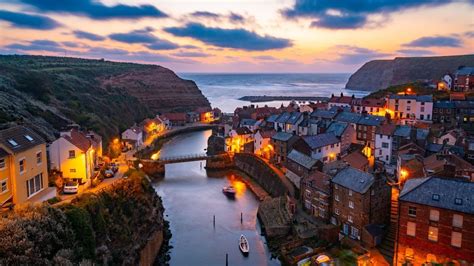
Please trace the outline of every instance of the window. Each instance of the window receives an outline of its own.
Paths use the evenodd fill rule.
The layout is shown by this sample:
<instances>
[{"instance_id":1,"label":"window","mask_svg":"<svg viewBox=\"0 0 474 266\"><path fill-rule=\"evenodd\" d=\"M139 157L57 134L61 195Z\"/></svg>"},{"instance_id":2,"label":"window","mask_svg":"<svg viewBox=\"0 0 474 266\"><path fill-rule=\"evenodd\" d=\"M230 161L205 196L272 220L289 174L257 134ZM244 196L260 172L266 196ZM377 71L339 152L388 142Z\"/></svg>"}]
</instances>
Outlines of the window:
<instances>
[{"instance_id":1,"label":"window","mask_svg":"<svg viewBox=\"0 0 474 266\"><path fill-rule=\"evenodd\" d=\"M348 215L348 221L352 223L353 222L353 218L352 215Z\"/></svg>"},{"instance_id":2,"label":"window","mask_svg":"<svg viewBox=\"0 0 474 266\"><path fill-rule=\"evenodd\" d=\"M416 223L412 222L407 222L407 235L409 236L413 236L413 238L416 234Z\"/></svg>"},{"instance_id":3,"label":"window","mask_svg":"<svg viewBox=\"0 0 474 266\"><path fill-rule=\"evenodd\" d=\"M433 221L438 222L439 220L439 211L437 210L430 210L430 221Z\"/></svg>"},{"instance_id":4,"label":"window","mask_svg":"<svg viewBox=\"0 0 474 266\"><path fill-rule=\"evenodd\" d=\"M410 206L409 205L408 211L408 215L412 217L416 217L416 207Z\"/></svg>"},{"instance_id":5,"label":"window","mask_svg":"<svg viewBox=\"0 0 474 266\"><path fill-rule=\"evenodd\" d=\"M337 215L341 214L340 213L339 209L335 208L335 214Z\"/></svg>"},{"instance_id":6,"label":"window","mask_svg":"<svg viewBox=\"0 0 474 266\"><path fill-rule=\"evenodd\" d=\"M38 192L43 188L43 178L42 174L40 174L26 181L27 195L27 197L29 197Z\"/></svg>"},{"instance_id":7,"label":"window","mask_svg":"<svg viewBox=\"0 0 474 266\"><path fill-rule=\"evenodd\" d=\"M335 196L335 200L339 202L340 200L339 199L339 195L336 194Z\"/></svg>"},{"instance_id":8,"label":"window","mask_svg":"<svg viewBox=\"0 0 474 266\"><path fill-rule=\"evenodd\" d=\"M18 144L15 140L11 139L8 139L9 144L10 144L14 147L18 146Z\"/></svg>"},{"instance_id":9,"label":"window","mask_svg":"<svg viewBox=\"0 0 474 266\"><path fill-rule=\"evenodd\" d=\"M458 232L452 232L451 239L451 245L455 247L459 247L460 249L462 242L462 233Z\"/></svg>"},{"instance_id":10,"label":"window","mask_svg":"<svg viewBox=\"0 0 474 266\"><path fill-rule=\"evenodd\" d=\"M338 189L338 185L336 184L334 184L335 189Z\"/></svg>"},{"instance_id":11,"label":"window","mask_svg":"<svg viewBox=\"0 0 474 266\"><path fill-rule=\"evenodd\" d=\"M0 181L0 194L2 194L8 191L7 180L8 179L3 179L5 180Z\"/></svg>"},{"instance_id":12,"label":"window","mask_svg":"<svg viewBox=\"0 0 474 266\"><path fill-rule=\"evenodd\" d=\"M424 112L425 110L425 108L423 106L420 108L421 112Z\"/></svg>"},{"instance_id":13,"label":"window","mask_svg":"<svg viewBox=\"0 0 474 266\"><path fill-rule=\"evenodd\" d=\"M462 199L460 198L455 198L455 204L458 205L462 205Z\"/></svg>"},{"instance_id":14,"label":"window","mask_svg":"<svg viewBox=\"0 0 474 266\"><path fill-rule=\"evenodd\" d=\"M352 226L351 227L351 236L355 238L358 238L359 236L359 230L356 228Z\"/></svg>"},{"instance_id":15,"label":"window","mask_svg":"<svg viewBox=\"0 0 474 266\"><path fill-rule=\"evenodd\" d=\"M382 148L389 148L389 143L385 142L382 142Z\"/></svg>"},{"instance_id":16,"label":"window","mask_svg":"<svg viewBox=\"0 0 474 266\"><path fill-rule=\"evenodd\" d=\"M21 173L25 172L26 166L26 164L25 159L21 159L19 162L19 166L20 172Z\"/></svg>"},{"instance_id":17,"label":"window","mask_svg":"<svg viewBox=\"0 0 474 266\"><path fill-rule=\"evenodd\" d=\"M438 240L438 228L436 227L430 226L428 232L428 239L432 241L437 242Z\"/></svg>"},{"instance_id":18,"label":"window","mask_svg":"<svg viewBox=\"0 0 474 266\"><path fill-rule=\"evenodd\" d=\"M24 136L29 142L33 142L35 140L29 135L24 135Z\"/></svg>"},{"instance_id":19,"label":"window","mask_svg":"<svg viewBox=\"0 0 474 266\"><path fill-rule=\"evenodd\" d=\"M453 217L453 221L452 223L453 227L462 228L463 224L463 217L462 215L454 214Z\"/></svg>"},{"instance_id":20,"label":"window","mask_svg":"<svg viewBox=\"0 0 474 266\"><path fill-rule=\"evenodd\" d=\"M352 190L349 189L348 193L350 197L351 195L352 197L353 192L352 194Z\"/></svg>"},{"instance_id":21,"label":"window","mask_svg":"<svg viewBox=\"0 0 474 266\"><path fill-rule=\"evenodd\" d=\"M432 200L437 201L439 201L440 197L440 195L438 194L433 194L432 196Z\"/></svg>"},{"instance_id":22,"label":"window","mask_svg":"<svg viewBox=\"0 0 474 266\"><path fill-rule=\"evenodd\" d=\"M350 208L354 209L354 205L352 201L349 201L349 208Z\"/></svg>"},{"instance_id":23,"label":"window","mask_svg":"<svg viewBox=\"0 0 474 266\"><path fill-rule=\"evenodd\" d=\"M69 153L69 158L75 158L75 150L70 150Z\"/></svg>"},{"instance_id":24,"label":"window","mask_svg":"<svg viewBox=\"0 0 474 266\"><path fill-rule=\"evenodd\" d=\"M414 258L414 250L411 248L406 248L405 253L405 257L408 259L413 260Z\"/></svg>"},{"instance_id":25,"label":"window","mask_svg":"<svg viewBox=\"0 0 474 266\"><path fill-rule=\"evenodd\" d=\"M36 158L37 164L41 164L42 162L42 152L38 152L36 155Z\"/></svg>"},{"instance_id":26,"label":"window","mask_svg":"<svg viewBox=\"0 0 474 266\"><path fill-rule=\"evenodd\" d=\"M422 113L420 116L420 120L424 120L424 115Z\"/></svg>"},{"instance_id":27,"label":"window","mask_svg":"<svg viewBox=\"0 0 474 266\"><path fill-rule=\"evenodd\" d=\"M1 159L0 160L0 169L3 169L1 170L5 169L6 165L5 159L3 158Z\"/></svg>"},{"instance_id":28,"label":"window","mask_svg":"<svg viewBox=\"0 0 474 266\"><path fill-rule=\"evenodd\" d=\"M70 170L71 173L76 173L76 169L72 168Z\"/></svg>"}]
</instances>

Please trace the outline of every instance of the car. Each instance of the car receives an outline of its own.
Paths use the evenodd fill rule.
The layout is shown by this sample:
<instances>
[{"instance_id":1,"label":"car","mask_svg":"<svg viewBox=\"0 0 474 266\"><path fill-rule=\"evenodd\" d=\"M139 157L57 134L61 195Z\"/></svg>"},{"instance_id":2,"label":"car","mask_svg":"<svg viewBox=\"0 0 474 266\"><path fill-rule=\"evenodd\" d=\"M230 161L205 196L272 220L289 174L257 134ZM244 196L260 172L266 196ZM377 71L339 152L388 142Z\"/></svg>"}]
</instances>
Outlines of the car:
<instances>
[{"instance_id":1,"label":"car","mask_svg":"<svg viewBox=\"0 0 474 266\"><path fill-rule=\"evenodd\" d=\"M63 189L63 193L66 194L74 194L78 193L79 183L75 181L67 181L64 185Z\"/></svg>"},{"instance_id":2,"label":"car","mask_svg":"<svg viewBox=\"0 0 474 266\"><path fill-rule=\"evenodd\" d=\"M113 171L114 173L118 172L119 169L118 164L119 163L113 162L109 164L109 169Z\"/></svg>"},{"instance_id":3,"label":"car","mask_svg":"<svg viewBox=\"0 0 474 266\"><path fill-rule=\"evenodd\" d=\"M115 176L115 175L114 171L113 171L109 169L107 170L105 170L104 173L105 178L111 178Z\"/></svg>"}]
</instances>

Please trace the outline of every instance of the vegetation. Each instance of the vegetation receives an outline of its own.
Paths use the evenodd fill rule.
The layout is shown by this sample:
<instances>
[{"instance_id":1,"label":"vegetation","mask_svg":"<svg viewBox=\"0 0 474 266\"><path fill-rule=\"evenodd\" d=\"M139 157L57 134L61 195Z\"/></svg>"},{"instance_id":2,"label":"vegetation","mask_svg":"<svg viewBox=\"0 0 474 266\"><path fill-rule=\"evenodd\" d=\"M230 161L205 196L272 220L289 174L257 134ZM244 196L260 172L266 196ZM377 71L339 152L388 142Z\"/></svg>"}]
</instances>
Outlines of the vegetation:
<instances>
[{"instance_id":1,"label":"vegetation","mask_svg":"<svg viewBox=\"0 0 474 266\"><path fill-rule=\"evenodd\" d=\"M412 93L419 95L433 95L433 98L437 100L444 100L449 99L449 94L443 91L439 91L436 89L429 86L428 84L420 82L416 82L412 83L404 84L401 85L391 86L385 89L373 92L364 98L383 98L390 94L396 94L401 92L405 92L409 87Z\"/></svg>"},{"instance_id":2,"label":"vegetation","mask_svg":"<svg viewBox=\"0 0 474 266\"><path fill-rule=\"evenodd\" d=\"M48 204L37 206L27 206L20 208L0 219L0 265L15 265L74 264L82 263L109 264L137 264L141 250L145 245L150 235L157 230L163 230L163 208L160 200L148 180L143 177L143 173L131 171L128 178L112 185L105 190L95 194L82 194L70 204L59 204L55 207Z\"/></svg>"}]
</instances>

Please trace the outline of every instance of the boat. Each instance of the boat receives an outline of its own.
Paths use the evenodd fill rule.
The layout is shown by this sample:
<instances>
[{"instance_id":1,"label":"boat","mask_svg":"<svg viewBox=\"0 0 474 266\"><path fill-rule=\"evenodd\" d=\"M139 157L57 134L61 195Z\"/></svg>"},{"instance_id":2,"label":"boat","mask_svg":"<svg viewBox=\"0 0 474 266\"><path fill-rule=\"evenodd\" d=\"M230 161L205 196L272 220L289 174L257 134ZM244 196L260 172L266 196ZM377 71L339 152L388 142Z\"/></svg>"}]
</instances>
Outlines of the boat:
<instances>
[{"instance_id":1,"label":"boat","mask_svg":"<svg viewBox=\"0 0 474 266\"><path fill-rule=\"evenodd\" d=\"M249 254L249 246L248 241L244 235L241 235L240 237L239 244L239 248L241 251L245 256Z\"/></svg>"},{"instance_id":2,"label":"boat","mask_svg":"<svg viewBox=\"0 0 474 266\"><path fill-rule=\"evenodd\" d=\"M233 197L235 196L236 192L235 188L232 186L227 186L229 187L224 187L222 190L224 194L228 196Z\"/></svg>"}]
</instances>

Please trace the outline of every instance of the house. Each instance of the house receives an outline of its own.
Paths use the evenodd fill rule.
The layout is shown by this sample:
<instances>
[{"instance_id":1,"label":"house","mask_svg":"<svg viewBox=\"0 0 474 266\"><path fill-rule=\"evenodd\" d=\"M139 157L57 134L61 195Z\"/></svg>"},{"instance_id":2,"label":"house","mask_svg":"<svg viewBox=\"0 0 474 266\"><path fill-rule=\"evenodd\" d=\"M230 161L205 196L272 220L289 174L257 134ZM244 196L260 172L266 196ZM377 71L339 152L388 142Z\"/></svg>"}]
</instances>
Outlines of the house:
<instances>
[{"instance_id":1,"label":"house","mask_svg":"<svg viewBox=\"0 0 474 266\"><path fill-rule=\"evenodd\" d=\"M56 170L62 173L63 178L77 181L81 183L88 183L93 178L98 161L98 150L102 143L98 143L97 139L93 139L86 133L75 128L69 130L60 132L60 137L50 144L49 149L50 169Z\"/></svg>"},{"instance_id":2,"label":"house","mask_svg":"<svg viewBox=\"0 0 474 266\"><path fill-rule=\"evenodd\" d=\"M271 142L270 142L274 150L274 152L271 160L275 163L285 163L287 159L287 156L289 152L292 148L294 143L298 140L298 137L292 134L284 132L278 132L271 137Z\"/></svg>"},{"instance_id":3,"label":"house","mask_svg":"<svg viewBox=\"0 0 474 266\"><path fill-rule=\"evenodd\" d=\"M360 151L356 150L356 151L350 153L346 155L341 157L341 161L354 168L363 171L367 172L369 169L369 161L367 157Z\"/></svg>"},{"instance_id":4,"label":"house","mask_svg":"<svg viewBox=\"0 0 474 266\"><path fill-rule=\"evenodd\" d=\"M375 160L381 161L385 164L390 164L392 159L392 149L393 149L392 145L393 135L396 129L396 125L390 124L386 124L377 128L375 136Z\"/></svg>"},{"instance_id":5,"label":"house","mask_svg":"<svg viewBox=\"0 0 474 266\"><path fill-rule=\"evenodd\" d=\"M411 142L412 142L412 135L413 135L411 127L406 125L400 125L402 126L397 126L393 134L392 143L392 150L391 165L395 165L397 161L398 152L400 148L401 147Z\"/></svg>"},{"instance_id":6,"label":"house","mask_svg":"<svg viewBox=\"0 0 474 266\"><path fill-rule=\"evenodd\" d=\"M361 114L357 113L356 113L345 111L338 113L336 117L333 119L336 121L349 123L355 130L356 128L356 126L359 121L363 116Z\"/></svg>"},{"instance_id":7,"label":"house","mask_svg":"<svg viewBox=\"0 0 474 266\"><path fill-rule=\"evenodd\" d=\"M399 265L406 263L413 265L433 264L442 265L474 265L474 249L472 243L474 243L474 198L473 194L474 188L474 183L435 177L408 180L402 190L399 197L398 234L395 251L394 264Z\"/></svg>"},{"instance_id":8,"label":"house","mask_svg":"<svg viewBox=\"0 0 474 266\"><path fill-rule=\"evenodd\" d=\"M352 98L351 96L344 96L342 92L340 96L334 96L334 93L331 97L328 102L328 108L337 107L352 107L353 102L355 98L353 94Z\"/></svg>"},{"instance_id":9,"label":"house","mask_svg":"<svg viewBox=\"0 0 474 266\"><path fill-rule=\"evenodd\" d=\"M300 152L309 156L324 163L328 163L337 159L340 154L341 144L340 140L332 133L324 133L319 135L309 136L304 136L299 140L295 143L294 148Z\"/></svg>"},{"instance_id":10,"label":"house","mask_svg":"<svg viewBox=\"0 0 474 266\"><path fill-rule=\"evenodd\" d=\"M399 154L398 156L396 172L397 181L403 185L406 181L410 179L417 178L426 177L427 175L424 168L423 156L415 153L407 152L408 153Z\"/></svg>"},{"instance_id":11,"label":"house","mask_svg":"<svg viewBox=\"0 0 474 266\"><path fill-rule=\"evenodd\" d=\"M400 95L390 95L387 100L387 108L389 111L389 113L393 113L392 119L400 120L404 122L405 124L414 122L418 120L427 121L432 121L433 105L433 99L432 95Z\"/></svg>"},{"instance_id":12,"label":"house","mask_svg":"<svg viewBox=\"0 0 474 266\"><path fill-rule=\"evenodd\" d=\"M199 122L201 118L199 113L195 112L187 112L186 115L186 122L188 123L192 123Z\"/></svg>"},{"instance_id":13,"label":"house","mask_svg":"<svg viewBox=\"0 0 474 266\"><path fill-rule=\"evenodd\" d=\"M283 112L285 113L280 114L275 121L275 130L277 131L281 131L286 132L286 123L291 116L291 113L289 112Z\"/></svg>"},{"instance_id":14,"label":"house","mask_svg":"<svg viewBox=\"0 0 474 266\"><path fill-rule=\"evenodd\" d=\"M246 127L240 127L238 128L230 131L229 135L226 139L226 151L231 152L239 153L244 152L245 145L251 142L253 143L254 141L252 132Z\"/></svg>"},{"instance_id":15,"label":"house","mask_svg":"<svg viewBox=\"0 0 474 266\"><path fill-rule=\"evenodd\" d=\"M257 129L256 124L257 124L257 120L253 119L249 119L245 118L240 121L240 127L245 127L249 129L249 130L253 132Z\"/></svg>"},{"instance_id":16,"label":"house","mask_svg":"<svg viewBox=\"0 0 474 266\"><path fill-rule=\"evenodd\" d=\"M462 179L473 182L474 180L474 166L460 157L454 154L434 154L424 158L423 161L425 171L428 176L439 176L455 178Z\"/></svg>"},{"instance_id":17,"label":"house","mask_svg":"<svg viewBox=\"0 0 474 266\"><path fill-rule=\"evenodd\" d=\"M195 110L195 111L198 115L199 113L199 121L203 123L210 123L214 121L214 114L213 110L209 107L200 107Z\"/></svg>"},{"instance_id":18,"label":"house","mask_svg":"<svg viewBox=\"0 0 474 266\"><path fill-rule=\"evenodd\" d=\"M331 201L331 195L330 176L319 171L313 171L310 175L306 176L301 179L300 190L300 195L303 208L307 213L322 220L323 221L328 223L331 211L330 207Z\"/></svg>"},{"instance_id":19,"label":"house","mask_svg":"<svg viewBox=\"0 0 474 266\"><path fill-rule=\"evenodd\" d=\"M449 124L456 123L455 103L451 101L443 100L445 101L438 100L433 103L433 118L432 118L434 123Z\"/></svg>"},{"instance_id":20,"label":"house","mask_svg":"<svg viewBox=\"0 0 474 266\"><path fill-rule=\"evenodd\" d=\"M285 123L285 127L284 131L288 133L295 134L299 134L298 129L299 124L303 121L304 117L303 113L297 112L292 112L290 116L286 121Z\"/></svg>"},{"instance_id":21,"label":"house","mask_svg":"<svg viewBox=\"0 0 474 266\"><path fill-rule=\"evenodd\" d=\"M385 117L379 116L367 115L363 115L357 123L356 128L356 139L357 143L368 147L365 153L367 157L372 157L374 152L375 146L375 133L378 127L385 123L386 120Z\"/></svg>"},{"instance_id":22,"label":"house","mask_svg":"<svg viewBox=\"0 0 474 266\"><path fill-rule=\"evenodd\" d=\"M471 92L474 88L474 67L462 67L457 70L454 74L454 86L453 90L455 91L462 92Z\"/></svg>"},{"instance_id":23,"label":"house","mask_svg":"<svg viewBox=\"0 0 474 266\"><path fill-rule=\"evenodd\" d=\"M460 138L464 137L462 133L456 130L451 130L436 138L436 143L439 144L456 145L460 139Z\"/></svg>"},{"instance_id":24,"label":"house","mask_svg":"<svg viewBox=\"0 0 474 266\"><path fill-rule=\"evenodd\" d=\"M312 126L310 123L310 119L306 113L305 112L303 120L299 123L297 131L298 133L298 135L303 136L310 135L313 130L312 130L311 126Z\"/></svg>"},{"instance_id":25,"label":"house","mask_svg":"<svg viewBox=\"0 0 474 266\"><path fill-rule=\"evenodd\" d=\"M256 154L263 157L267 159L270 159L272 155L274 149L271 145L271 138L275 133L276 135L276 131L272 129L273 130L257 130L257 131L254 135L254 150L255 154Z\"/></svg>"},{"instance_id":26,"label":"house","mask_svg":"<svg viewBox=\"0 0 474 266\"><path fill-rule=\"evenodd\" d=\"M164 113L163 116L167 118L171 127L180 126L185 126L187 122L188 118L186 113Z\"/></svg>"},{"instance_id":27,"label":"house","mask_svg":"<svg viewBox=\"0 0 474 266\"><path fill-rule=\"evenodd\" d=\"M471 132L474 128L474 101L455 101L455 106L457 125L467 130L471 130Z\"/></svg>"},{"instance_id":28,"label":"house","mask_svg":"<svg viewBox=\"0 0 474 266\"><path fill-rule=\"evenodd\" d=\"M350 125L349 123L345 122L339 122L335 121L330 124L331 125L327 128L326 133L331 133L338 137L341 142L341 153L342 153L346 152L352 143L356 143L356 132L355 128Z\"/></svg>"},{"instance_id":29,"label":"house","mask_svg":"<svg viewBox=\"0 0 474 266\"><path fill-rule=\"evenodd\" d=\"M287 155L287 161L285 165L287 170L286 175L291 182L299 189L301 180L305 176L309 176L313 172L321 168L323 164L318 160L314 159L294 149Z\"/></svg>"},{"instance_id":30,"label":"house","mask_svg":"<svg viewBox=\"0 0 474 266\"><path fill-rule=\"evenodd\" d=\"M384 99L365 98L367 99L358 99L355 103L352 108L354 112L362 114L363 113L374 115L378 115L383 116L385 115L385 99Z\"/></svg>"},{"instance_id":31,"label":"house","mask_svg":"<svg viewBox=\"0 0 474 266\"><path fill-rule=\"evenodd\" d=\"M0 206L10 201L14 204L22 204L48 187L47 154L45 141L37 134L32 130L23 126L14 126L6 129L0 130Z\"/></svg>"},{"instance_id":32,"label":"house","mask_svg":"<svg viewBox=\"0 0 474 266\"><path fill-rule=\"evenodd\" d=\"M142 128L136 125L135 125L130 128L126 130L121 134L121 138L125 145L126 146L130 149L137 149L143 145L143 140L144 140L143 136L143 132Z\"/></svg>"},{"instance_id":33,"label":"house","mask_svg":"<svg viewBox=\"0 0 474 266\"><path fill-rule=\"evenodd\" d=\"M279 116L278 114L275 114L270 116L265 119L266 123L266 127L268 128L272 128L272 129L276 130L278 129L277 125L276 120Z\"/></svg>"},{"instance_id":34,"label":"house","mask_svg":"<svg viewBox=\"0 0 474 266\"><path fill-rule=\"evenodd\" d=\"M385 180L382 176L375 176L371 174L351 167L347 167L339 171L331 180L332 191L333 195L331 201L331 223L341 227L341 234L356 240L362 240L363 243L370 246L371 240L362 238L364 228L369 224L380 225L387 224L389 216L390 202L391 191Z\"/></svg>"}]
</instances>

